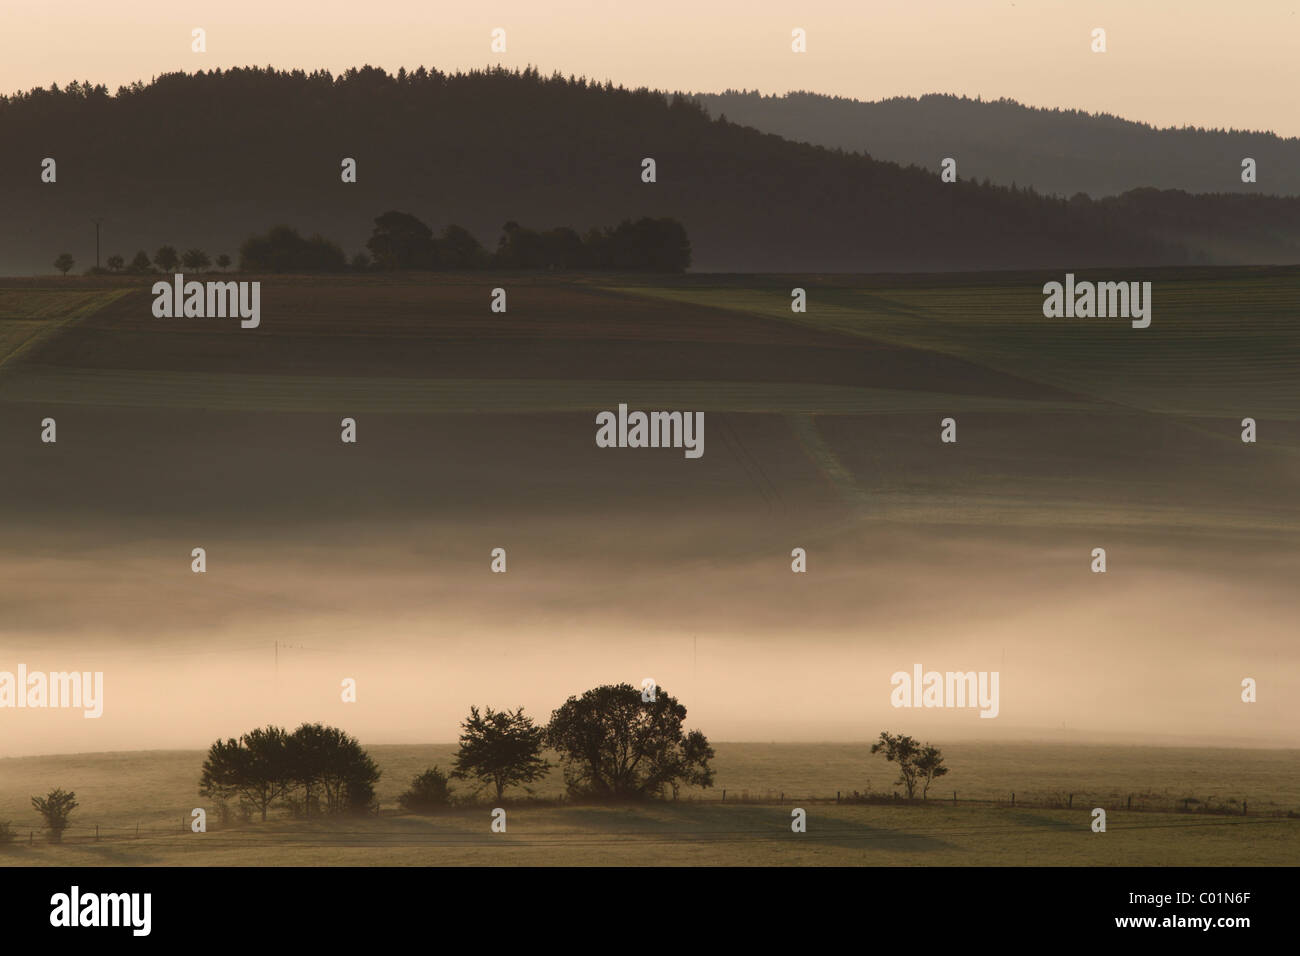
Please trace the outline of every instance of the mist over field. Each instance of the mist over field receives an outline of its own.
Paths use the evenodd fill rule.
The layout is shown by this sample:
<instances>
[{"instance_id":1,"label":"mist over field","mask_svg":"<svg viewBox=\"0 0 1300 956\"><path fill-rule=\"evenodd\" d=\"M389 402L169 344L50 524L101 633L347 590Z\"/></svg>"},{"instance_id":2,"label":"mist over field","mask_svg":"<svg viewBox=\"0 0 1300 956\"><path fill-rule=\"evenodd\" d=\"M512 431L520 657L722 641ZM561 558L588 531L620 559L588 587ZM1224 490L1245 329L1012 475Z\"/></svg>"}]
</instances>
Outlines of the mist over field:
<instances>
[{"instance_id":1,"label":"mist over field","mask_svg":"<svg viewBox=\"0 0 1300 956\"><path fill-rule=\"evenodd\" d=\"M476 280L291 282L277 289L264 328L251 332L191 319L150 326L147 299L134 291L23 350L0 382L0 438L13 451L4 474L0 648L32 670L105 672L105 716L86 720L79 711L6 711L4 755L196 747L263 723L336 722L369 743L452 741L470 704L524 708L539 718L592 685L653 678L689 708L688 723L717 740L862 741L891 726L939 740L1177 743L1268 747L1300 744L1300 668L1291 634L1295 608L1295 400L1276 388L1296 354L1283 319L1288 278L1233 280L1270 324L1256 323L1260 350L1215 359L1217 378L1201 377L1223 321L1198 287L1166 283L1150 339L1114 352L1115 328L1096 325L1066 347L1018 317L1019 283L964 291L1005 324L975 340L961 314L947 311L964 290L842 283L822 291L814 326L778 320L780 291L755 302L730 285L623 285L618 292L556 280L525 280L494 334L468 341L481 309ZM707 408L702 459L669 449L598 449L594 412L629 401L637 408ZM999 712L891 707L891 674L923 670L1001 672ZM1260 446L1240 443L1237 410L1269 416ZM1135 373L1095 376L1088 366L1106 348ZM939 443L939 418L958 415L959 442ZM358 444L339 443L341 415L358 416ZM36 441L44 414L58 417L58 444ZM355 308L370 293L389 304L361 321ZM1089 573L1091 549L1108 549L1108 573ZM1259 703L1240 702L1244 677L1259 681ZM508 574L489 573L495 547L508 551ZM807 549L808 574L790 573L794 547ZM207 573L190 572L190 550L207 549ZM358 703L340 702L343 679L358 681Z\"/></svg>"}]
</instances>

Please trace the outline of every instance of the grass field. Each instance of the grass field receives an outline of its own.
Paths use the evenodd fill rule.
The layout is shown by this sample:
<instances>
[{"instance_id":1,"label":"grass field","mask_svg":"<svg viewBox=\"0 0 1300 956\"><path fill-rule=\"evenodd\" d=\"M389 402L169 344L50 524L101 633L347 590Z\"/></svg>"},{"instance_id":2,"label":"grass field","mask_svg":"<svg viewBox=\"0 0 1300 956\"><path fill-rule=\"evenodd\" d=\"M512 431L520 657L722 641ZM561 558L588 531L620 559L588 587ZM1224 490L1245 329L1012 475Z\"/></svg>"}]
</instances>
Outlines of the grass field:
<instances>
[{"instance_id":1,"label":"grass field","mask_svg":"<svg viewBox=\"0 0 1300 956\"><path fill-rule=\"evenodd\" d=\"M1300 818L1274 815L1300 806L1300 752L1028 744L954 745L944 788L993 803L952 805L933 792L930 806L835 804L835 789L888 789L893 778L865 744L721 744L717 745L717 787L683 794L683 800L631 807L507 804L507 834L490 834L489 802L428 817L395 812L396 798L410 778L431 764L449 765L453 745L370 747L384 774L378 792L385 814L340 822L294 821L277 812L266 822L220 824L212 813L208 834L196 835L180 828L192 807L205 805L194 789L201 752L153 752L0 759L0 820L13 817L21 839L0 855L0 864L221 865L247 864L536 865L815 864L854 865L1288 865L1300 854ZM82 807L63 845L26 844L24 826L35 826L20 781L33 791L61 784L76 789ZM1249 815L1125 811L1130 792L1136 807L1189 797L1220 808L1249 793ZM794 806L808 811L808 833L793 834L788 823ZM1090 831L1092 807L1109 807L1106 834ZM554 773L536 788L537 797L558 798L561 784ZM1064 799L1074 792L1073 809L1026 806ZM1020 805L1009 805L1013 786Z\"/></svg>"}]
</instances>

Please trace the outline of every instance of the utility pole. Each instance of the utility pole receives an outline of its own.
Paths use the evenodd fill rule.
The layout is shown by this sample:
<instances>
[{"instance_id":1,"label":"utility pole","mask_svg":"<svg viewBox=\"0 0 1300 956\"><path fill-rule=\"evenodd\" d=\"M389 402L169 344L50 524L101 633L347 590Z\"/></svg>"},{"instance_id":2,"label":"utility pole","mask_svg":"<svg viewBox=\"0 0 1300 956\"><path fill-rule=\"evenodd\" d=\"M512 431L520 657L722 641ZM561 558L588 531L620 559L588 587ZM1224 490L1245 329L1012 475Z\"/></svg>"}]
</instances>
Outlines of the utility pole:
<instances>
[{"instance_id":1,"label":"utility pole","mask_svg":"<svg viewBox=\"0 0 1300 956\"><path fill-rule=\"evenodd\" d=\"M103 218L97 217L90 220L96 225L96 270L100 269L100 225Z\"/></svg>"}]
</instances>

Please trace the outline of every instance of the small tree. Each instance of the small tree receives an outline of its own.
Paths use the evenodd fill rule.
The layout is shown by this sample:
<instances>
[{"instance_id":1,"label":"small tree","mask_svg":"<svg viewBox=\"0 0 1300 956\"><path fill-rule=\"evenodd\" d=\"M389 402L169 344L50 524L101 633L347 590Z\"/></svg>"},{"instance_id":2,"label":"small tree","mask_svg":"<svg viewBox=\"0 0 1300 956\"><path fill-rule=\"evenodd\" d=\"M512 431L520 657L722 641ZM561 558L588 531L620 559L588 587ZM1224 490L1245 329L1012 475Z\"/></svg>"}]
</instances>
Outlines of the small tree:
<instances>
[{"instance_id":1,"label":"small tree","mask_svg":"<svg viewBox=\"0 0 1300 956\"><path fill-rule=\"evenodd\" d=\"M200 249L193 248L186 251L182 257L182 262L186 270L190 272L200 272L207 268L210 264L210 260L206 252Z\"/></svg>"},{"instance_id":2,"label":"small tree","mask_svg":"<svg viewBox=\"0 0 1300 956\"><path fill-rule=\"evenodd\" d=\"M495 786L497 801L502 800L506 786L531 783L545 775L551 765L540 756L544 741L544 730L523 714L522 707L514 711L495 711L490 707L481 715L477 707L471 706L470 716L462 723L463 731L453 773L456 778L475 778L484 784L490 783Z\"/></svg>"},{"instance_id":3,"label":"small tree","mask_svg":"<svg viewBox=\"0 0 1300 956\"><path fill-rule=\"evenodd\" d=\"M125 260L123 256L119 254L115 254L108 257L106 261L107 268L112 272L117 273L122 271L125 266Z\"/></svg>"},{"instance_id":4,"label":"small tree","mask_svg":"<svg viewBox=\"0 0 1300 956\"><path fill-rule=\"evenodd\" d=\"M143 275L152 273L154 271L150 257L144 250L140 250L136 254L128 267L127 271L131 274Z\"/></svg>"},{"instance_id":5,"label":"small tree","mask_svg":"<svg viewBox=\"0 0 1300 956\"><path fill-rule=\"evenodd\" d=\"M928 798L928 788L935 779L948 773L949 769L943 765L943 758L940 750L927 742L921 750L915 761L918 777L922 784L922 791L923 799Z\"/></svg>"},{"instance_id":6,"label":"small tree","mask_svg":"<svg viewBox=\"0 0 1300 956\"><path fill-rule=\"evenodd\" d=\"M906 787L908 799L912 799L918 781L919 773L916 763L921 751L920 745L911 737L906 735L893 735L882 731L878 742L872 745L871 754L883 753L888 761L895 762L899 765L900 776L898 782Z\"/></svg>"},{"instance_id":7,"label":"small tree","mask_svg":"<svg viewBox=\"0 0 1300 956\"><path fill-rule=\"evenodd\" d=\"M219 269L224 270L229 269L232 261L230 255L223 253L217 256L216 260L216 264Z\"/></svg>"},{"instance_id":8,"label":"small tree","mask_svg":"<svg viewBox=\"0 0 1300 956\"><path fill-rule=\"evenodd\" d=\"M57 788L50 791L45 797L33 796L31 800L33 807L41 814L50 833L50 842L60 843L63 832L68 826L71 813L78 805L75 799L75 793Z\"/></svg>"},{"instance_id":9,"label":"small tree","mask_svg":"<svg viewBox=\"0 0 1300 956\"><path fill-rule=\"evenodd\" d=\"M53 265L65 275L75 266L75 261L71 253L63 252L54 261Z\"/></svg>"},{"instance_id":10,"label":"small tree","mask_svg":"<svg viewBox=\"0 0 1300 956\"><path fill-rule=\"evenodd\" d=\"M450 805L451 789L449 783L449 776L436 765L412 779L411 788L399 796L399 805L404 809L414 813L430 813Z\"/></svg>"},{"instance_id":11,"label":"small tree","mask_svg":"<svg viewBox=\"0 0 1300 956\"><path fill-rule=\"evenodd\" d=\"M158 249L154 256L153 261L160 271L165 272L173 272L180 261L179 257L175 248L168 245L164 245Z\"/></svg>"}]
</instances>

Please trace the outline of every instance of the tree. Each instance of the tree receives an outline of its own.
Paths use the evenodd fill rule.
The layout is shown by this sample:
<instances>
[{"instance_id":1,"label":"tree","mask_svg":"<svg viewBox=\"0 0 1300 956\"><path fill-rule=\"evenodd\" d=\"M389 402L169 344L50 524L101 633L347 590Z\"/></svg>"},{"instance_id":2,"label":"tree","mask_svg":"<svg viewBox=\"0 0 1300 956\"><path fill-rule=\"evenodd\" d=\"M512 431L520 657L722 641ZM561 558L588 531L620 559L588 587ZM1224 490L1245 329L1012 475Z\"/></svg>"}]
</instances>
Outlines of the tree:
<instances>
[{"instance_id":1,"label":"tree","mask_svg":"<svg viewBox=\"0 0 1300 956\"><path fill-rule=\"evenodd\" d=\"M125 260L123 256L119 254L115 254L108 257L106 261L107 268L111 271L115 273L121 272L125 266Z\"/></svg>"},{"instance_id":2,"label":"tree","mask_svg":"<svg viewBox=\"0 0 1300 956\"><path fill-rule=\"evenodd\" d=\"M31 800L33 807L41 814L50 833L50 842L61 843L62 833L68 826L71 813L78 805L75 799L75 792L65 791L60 788L50 790L46 797L33 796Z\"/></svg>"},{"instance_id":3,"label":"tree","mask_svg":"<svg viewBox=\"0 0 1300 956\"><path fill-rule=\"evenodd\" d=\"M927 742L920 752L915 761L919 779L922 781L922 795L925 800L928 795L928 789L933 780L948 773L949 769L943 765L943 759L940 750Z\"/></svg>"},{"instance_id":4,"label":"tree","mask_svg":"<svg viewBox=\"0 0 1300 956\"><path fill-rule=\"evenodd\" d=\"M406 269L428 269L436 266L436 250L432 230L415 216L391 209L375 219L375 226L371 237L366 244L378 268L391 270Z\"/></svg>"},{"instance_id":5,"label":"tree","mask_svg":"<svg viewBox=\"0 0 1300 956\"><path fill-rule=\"evenodd\" d=\"M685 229L681 223L669 218L654 219L643 217L635 222L625 220L608 236L610 267L621 270L670 273L684 272L691 262L691 247Z\"/></svg>"},{"instance_id":6,"label":"tree","mask_svg":"<svg viewBox=\"0 0 1300 956\"><path fill-rule=\"evenodd\" d=\"M221 799L236 795L259 812L265 822L269 805L283 796L295 785L288 757L288 734L281 728L270 726L245 733L238 739L217 740L211 747L203 765L199 793Z\"/></svg>"},{"instance_id":7,"label":"tree","mask_svg":"<svg viewBox=\"0 0 1300 956\"><path fill-rule=\"evenodd\" d=\"M412 779L411 788L399 796L399 804L403 809L416 813L428 813L448 806L451 798L451 792L448 775L435 765Z\"/></svg>"},{"instance_id":8,"label":"tree","mask_svg":"<svg viewBox=\"0 0 1300 956\"><path fill-rule=\"evenodd\" d=\"M501 801L506 787L518 784L528 784L544 776L551 766L541 755L546 733L518 708L514 711L495 711L489 707L481 715L477 707L471 705L470 716L461 724L460 748L456 757L453 776L462 779L474 777L484 784L490 783L495 786L497 800Z\"/></svg>"},{"instance_id":9,"label":"tree","mask_svg":"<svg viewBox=\"0 0 1300 956\"><path fill-rule=\"evenodd\" d=\"M554 712L546 730L546 742L561 753L567 787L571 794L601 798L643 798L661 795L670 787L675 797L681 784L711 787L714 775L708 763L715 753L701 731L683 732L682 725L688 711L660 687L651 701L642 700L642 691L626 683L597 687L569 700Z\"/></svg>"},{"instance_id":10,"label":"tree","mask_svg":"<svg viewBox=\"0 0 1300 956\"><path fill-rule=\"evenodd\" d=\"M304 240L296 230L286 225L275 225L263 236L251 236L242 243L240 249L240 267L242 271L284 273L337 272L346 268L347 260L342 248L317 233Z\"/></svg>"},{"instance_id":11,"label":"tree","mask_svg":"<svg viewBox=\"0 0 1300 956\"><path fill-rule=\"evenodd\" d=\"M174 271L180 260L175 248L168 245L164 245L157 250L152 260L159 270L165 273Z\"/></svg>"},{"instance_id":12,"label":"tree","mask_svg":"<svg viewBox=\"0 0 1300 956\"><path fill-rule=\"evenodd\" d=\"M381 775L376 765L356 739L337 728L316 723L300 725L288 739L286 747L290 778L306 790L306 804L309 809L323 795L326 811L331 813L366 812L374 803L374 785Z\"/></svg>"},{"instance_id":13,"label":"tree","mask_svg":"<svg viewBox=\"0 0 1300 956\"><path fill-rule=\"evenodd\" d=\"M899 783L905 786L908 799L912 799L918 780L919 772L916 761L921 751L920 745L910 736L902 735L895 735L882 731L878 741L870 747L872 755L882 751L888 761L898 763L900 772Z\"/></svg>"},{"instance_id":14,"label":"tree","mask_svg":"<svg viewBox=\"0 0 1300 956\"><path fill-rule=\"evenodd\" d=\"M53 265L65 275L73 268L75 261L70 253L64 252L59 255L54 261Z\"/></svg>"},{"instance_id":15,"label":"tree","mask_svg":"<svg viewBox=\"0 0 1300 956\"><path fill-rule=\"evenodd\" d=\"M200 272L205 269L210 265L210 260L206 252L200 249L193 248L186 251L182 257L182 262L186 270L190 272Z\"/></svg>"},{"instance_id":16,"label":"tree","mask_svg":"<svg viewBox=\"0 0 1300 956\"><path fill-rule=\"evenodd\" d=\"M230 255L223 253L218 255L215 261L218 268L222 270L227 270L230 266L232 261Z\"/></svg>"},{"instance_id":17,"label":"tree","mask_svg":"<svg viewBox=\"0 0 1300 956\"><path fill-rule=\"evenodd\" d=\"M460 225L450 224L444 230L437 242L439 260L442 266L449 269L465 270L482 268L488 263L489 255L477 238Z\"/></svg>"},{"instance_id":18,"label":"tree","mask_svg":"<svg viewBox=\"0 0 1300 956\"><path fill-rule=\"evenodd\" d=\"M153 273L154 271L149 255L143 250L138 251L127 269L128 273L140 275Z\"/></svg>"}]
</instances>

